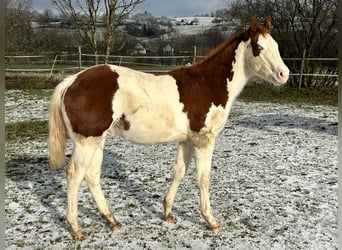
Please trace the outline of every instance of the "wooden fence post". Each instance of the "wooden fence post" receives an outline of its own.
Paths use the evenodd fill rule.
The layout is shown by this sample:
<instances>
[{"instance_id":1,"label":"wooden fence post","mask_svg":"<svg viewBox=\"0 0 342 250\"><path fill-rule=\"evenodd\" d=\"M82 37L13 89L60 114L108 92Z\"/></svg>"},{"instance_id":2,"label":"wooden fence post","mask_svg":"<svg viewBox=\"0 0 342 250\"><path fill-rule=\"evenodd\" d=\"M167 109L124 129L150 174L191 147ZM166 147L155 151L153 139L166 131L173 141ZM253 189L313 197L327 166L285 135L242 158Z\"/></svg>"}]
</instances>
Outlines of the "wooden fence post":
<instances>
[{"instance_id":1,"label":"wooden fence post","mask_svg":"<svg viewBox=\"0 0 342 250\"><path fill-rule=\"evenodd\" d=\"M197 47L195 46L193 46L194 50L193 60L193 64L195 64L197 55Z\"/></svg>"},{"instance_id":2,"label":"wooden fence post","mask_svg":"<svg viewBox=\"0 0 342 250\"><path fill-rule=\"evenodd\" d=\"M300 71L299 82L298 88L301 89L301 87L303 79L303 75L305 63L306 51L306 49L304 49L303 56L302 58Z\"/></svg>"},{"instance_id":3,"label":"wooden fence post","mask_svg":"<svg viewBox=\"0 0 342 250\"><path fill-rule=\"evenodd\" d=\"M81 71L82 65L82 55L81 46L78 46L79 61L79 71Z\"/></svg>"},{"instance_id":4,"label":"wooden fence post","mask_svg":"<svg viewBox=\"0 0 342 250\"><path fill-rule=\"evenodd\" d=\"M52 75L53 71L57 58L57 54L54 59L53 64L50 71L50 78Z\"/></svg>"}]
</instances>

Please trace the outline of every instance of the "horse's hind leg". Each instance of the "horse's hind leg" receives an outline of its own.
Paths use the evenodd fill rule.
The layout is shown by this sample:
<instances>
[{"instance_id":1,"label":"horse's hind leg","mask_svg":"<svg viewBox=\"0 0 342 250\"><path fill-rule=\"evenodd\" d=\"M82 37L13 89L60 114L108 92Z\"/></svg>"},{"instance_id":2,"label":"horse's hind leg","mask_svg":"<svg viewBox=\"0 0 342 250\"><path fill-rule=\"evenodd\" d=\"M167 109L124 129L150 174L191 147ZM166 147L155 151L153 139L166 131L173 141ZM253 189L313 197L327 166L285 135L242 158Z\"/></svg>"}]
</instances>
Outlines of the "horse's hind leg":
<instances>
[{"instance_id":1,"label":"horse's hind leg","mask_svg":"<svg viewBox=\"0 0 342 250\"><path fill-rule=\"evenodd\" d=\"M96 150L96 144L90 144L75 142L74 147L72 158L67 168L67 195L68 199L67 214L67 220L70 225L72 229L73 239L85 239L85 235L79 226L78 221L78 193L80 185L84 178L88 168L92 161L94 154Z\"/></svg>"},{"instance_id":2,"label":"horse's hind leg","mask_svg":"<svg viewBox=\"0 0 342 250\"><path fill-rule=\"evenodd\" d=\"M165 221L171 223L175 223L176 219L172 216L172 209L177 191L182 180L185 174L187 168L190 162L193 150L191 141L185 141L187 142L183 142L179 143L178 148L176 164L175 164L173 172L173 180L164 200L164 205Z\"/></svg>"},{"instance_id":3,"label":"horse's hind leg","mask_svg":"<svg viewBox=\"0 0 342 250\"><path fill-rule=\"evenodd\" d=\"M101 169L103 157L103 148L104 140L102 144L97 150L93 158L93 161L88 170L85 177L91 192L96 202L100 215L107 220L109 224L112 229L121 229L121 224L115 220L115 219L105 198L102 190L100 181Z\"/></svg>"}]
</instances>

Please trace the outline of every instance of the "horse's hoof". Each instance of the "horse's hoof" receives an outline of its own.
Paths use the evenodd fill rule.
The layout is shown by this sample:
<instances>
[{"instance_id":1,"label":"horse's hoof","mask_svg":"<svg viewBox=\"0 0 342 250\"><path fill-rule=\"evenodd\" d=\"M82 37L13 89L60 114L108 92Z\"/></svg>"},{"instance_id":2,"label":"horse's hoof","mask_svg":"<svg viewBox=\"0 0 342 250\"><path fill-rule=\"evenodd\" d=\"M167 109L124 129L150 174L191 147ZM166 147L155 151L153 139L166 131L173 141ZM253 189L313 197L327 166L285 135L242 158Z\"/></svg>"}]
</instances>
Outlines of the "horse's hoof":
<instances>
[{"instance_id":1,"label":"horse's hoof","mask_svg":"<svg viewBox=\"0 0 342 250\"><path fill-rule=\"evenodd\" d=\"M118 230L122 228L122 224L120 223L116 223L118 224L111 224L110 227L112 230Z\"/></svg>"},{"instance_id":2,"label":"horse's hoof","mask_svg":"<svg viewBox=\"0 0 342 250\"><path fill-rule=\"evenodd\" d=\"M73 239L76 240L85 240L86 239L86 235L81 231L77 231L79 232L75 232L73 235Z\"/></svg>"},{"instance_id":3,"label":"horse's hoof","mask_svg":"<svg viewBox=\"0 0 342 250\"><path fill-rule=\"evenodd\" d=\"M223 228L219 225L220 226L210 227L210 230L215 233L218 233L223 232Z\"/></svg>"},{"instance_id":4,"label":"horse's hoof","mask_svg":"<svg viewBox=\"0 0 342 250\"><path fill-rule=\"evenodd\" d=\"M166 216L164 220L166 221L164 222L175 224L177 221L178 220L171 215L167 216Z\"/></svg>"}]
</instances>

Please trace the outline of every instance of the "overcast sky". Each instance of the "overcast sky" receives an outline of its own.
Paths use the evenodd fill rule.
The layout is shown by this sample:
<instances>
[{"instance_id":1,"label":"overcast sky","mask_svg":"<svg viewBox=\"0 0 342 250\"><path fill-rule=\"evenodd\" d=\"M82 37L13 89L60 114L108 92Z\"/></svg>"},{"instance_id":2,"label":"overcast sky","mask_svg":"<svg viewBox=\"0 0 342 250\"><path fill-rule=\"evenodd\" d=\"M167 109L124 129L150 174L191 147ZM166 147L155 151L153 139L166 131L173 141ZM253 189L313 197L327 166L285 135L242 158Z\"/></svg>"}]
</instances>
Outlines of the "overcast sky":
<instances>
[{"instance_id":1,"label":"overcast sky","mask_svg":"<svg viewBox=\"0 0 342 250\"><path fill-rule=\"evenodd\" d=\"M227 0L145 0L145 2L137 6L133 13L138 13L146 11L151 13L154 16L165 16L169 17L182 16L192 16L198 14L202 14L214 12L219 9L226 7ZM56 7L52 4L50 0L33 0L33 9L34 9L40 12L43 10L48 9L56 10Z\"/></svg>"}]
</instances>

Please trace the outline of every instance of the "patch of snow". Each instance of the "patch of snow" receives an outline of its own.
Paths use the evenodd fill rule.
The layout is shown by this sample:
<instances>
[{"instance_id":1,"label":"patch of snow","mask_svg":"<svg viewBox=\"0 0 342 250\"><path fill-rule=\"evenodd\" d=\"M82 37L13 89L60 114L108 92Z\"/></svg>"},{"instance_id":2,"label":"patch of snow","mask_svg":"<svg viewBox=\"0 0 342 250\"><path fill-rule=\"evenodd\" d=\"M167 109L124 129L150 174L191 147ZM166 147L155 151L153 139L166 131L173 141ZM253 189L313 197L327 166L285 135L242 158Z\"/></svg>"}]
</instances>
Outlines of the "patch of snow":
<instances>
[{"instance_id":1,"label":"patch of snow","mask_svg":"<svg viewBox=\"0 0 342 250\"><path fill-rule=\"evenodd\" d=\"M5 97L5 123L12 122L16 122L28 120L47 120L49 102L48 98L50 91L52 95L52 90L41 90L44 94L45 98L40 98L35 95L30 94L30 91L12 90L7 90Z\"/></svg>"},{"instance_id":2,"label":"patch of snow","mask_svg":"<svg viewBox=\"0 0 342 250\"><path fill-rule=\"evenodd\" d=\"M175 22L181 22L182 20L186 22L190 22L194 20L195 18L198 22L198 23L190 25L173 25L174 30L180 34L189 35L197 34L203 32L203 31L214 27L216 24L213 23L214 17L176 17L178 18L174 18Z\"/></svg>"}]
</instances>

